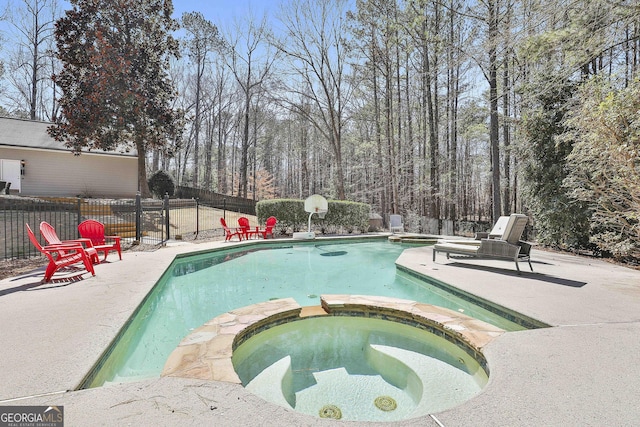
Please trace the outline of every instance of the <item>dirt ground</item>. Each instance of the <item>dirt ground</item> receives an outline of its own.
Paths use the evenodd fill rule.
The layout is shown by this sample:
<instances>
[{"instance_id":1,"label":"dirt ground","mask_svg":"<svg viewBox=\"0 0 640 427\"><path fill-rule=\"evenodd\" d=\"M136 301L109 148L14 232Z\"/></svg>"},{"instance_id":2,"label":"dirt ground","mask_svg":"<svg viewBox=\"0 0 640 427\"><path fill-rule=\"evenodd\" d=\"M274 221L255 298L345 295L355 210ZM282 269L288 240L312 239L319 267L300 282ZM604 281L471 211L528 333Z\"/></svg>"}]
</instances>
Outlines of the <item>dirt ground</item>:
<instances>
[{"instance_id":1,"label":"dirt ground","mask_svg":"<svg viewBox=\"0 0 640 427\"><path fill-rule=\"evenodd\" d=\"M0 280L10 277L12 277L31 271L40 267L46 266L47 262L45 258L39 257L38 258L26 259L0 260Z\"/></svg>"}]
</instances>

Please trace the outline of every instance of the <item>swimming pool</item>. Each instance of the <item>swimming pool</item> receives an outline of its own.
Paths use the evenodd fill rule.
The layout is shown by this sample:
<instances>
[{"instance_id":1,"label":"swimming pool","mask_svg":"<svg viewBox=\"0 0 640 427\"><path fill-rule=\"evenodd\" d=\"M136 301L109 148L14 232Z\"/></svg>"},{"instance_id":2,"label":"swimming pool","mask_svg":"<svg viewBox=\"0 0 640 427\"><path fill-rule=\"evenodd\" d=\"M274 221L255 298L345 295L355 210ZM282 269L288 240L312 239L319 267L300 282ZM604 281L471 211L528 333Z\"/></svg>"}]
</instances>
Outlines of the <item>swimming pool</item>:
<instances>
[{"instance_id":1,"label":"swimming pool","mask_svg":"<svg viewBox=\"0 0 640 427\"><path fill-rule=\"evenodd\" d=\"M114 344L87 377L82 388L99 386L107 382L119 382L158 377L168 356L185 336L211 318L239 307L279 298L292 297L302 306L318 305L320 294L354 294L387 296L418 301L449 308L480 319L506 330L520 330L524 327L468 300L452 294L413 275L396 271L395 261L403 250L411 246L389 242L385 240L355 242L342 240L321 242L257 244L181 257L174 261L136 312Z\"/></svg>"}]
</instances>

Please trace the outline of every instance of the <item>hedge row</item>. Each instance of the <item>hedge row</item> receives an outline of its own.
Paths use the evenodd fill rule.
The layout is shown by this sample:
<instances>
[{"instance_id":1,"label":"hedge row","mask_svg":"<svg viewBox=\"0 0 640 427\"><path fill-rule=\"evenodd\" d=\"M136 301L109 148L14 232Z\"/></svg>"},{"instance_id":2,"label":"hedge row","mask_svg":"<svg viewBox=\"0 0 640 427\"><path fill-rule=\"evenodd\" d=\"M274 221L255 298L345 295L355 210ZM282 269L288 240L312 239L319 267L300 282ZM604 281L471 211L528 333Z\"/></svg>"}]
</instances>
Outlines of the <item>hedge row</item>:
<instances>
[{"instance_id":1,"label":"hedge row","mask_svg":"<svg viewBox=\"0 0 640 427\"><path fill-rule=\"evenodd\" d=\"M367 232L369 225L370 205L362 203L345 201L330 201L328 203L328 211L323 220L316 215L312 215L311 222L312 230L320 230L323 234L328 233L333 234L343 231L349 233L356 231ZM304 201L295 199L273 199L257 202L256 207L256 215L259 223L264 223L268 217L272 216L276 217L278 221L276 229L283 233L295 232L308 229L309 214L304 209Z\"/></svg>"}]
</instances>

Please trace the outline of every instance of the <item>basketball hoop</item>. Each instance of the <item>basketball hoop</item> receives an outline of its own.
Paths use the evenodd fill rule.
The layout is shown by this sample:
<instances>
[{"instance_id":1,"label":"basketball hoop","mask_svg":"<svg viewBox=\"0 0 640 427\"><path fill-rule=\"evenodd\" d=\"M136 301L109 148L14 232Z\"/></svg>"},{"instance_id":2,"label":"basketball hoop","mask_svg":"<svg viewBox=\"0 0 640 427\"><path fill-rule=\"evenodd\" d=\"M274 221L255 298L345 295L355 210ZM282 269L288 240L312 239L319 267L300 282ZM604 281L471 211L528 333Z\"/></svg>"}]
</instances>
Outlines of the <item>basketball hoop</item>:
<instances>
[{"instance_id":1,"label":"basketball hoop","mask_svg":"<svg viewBox=\"0 0 640 427\"><path fill-rule=\"evenodd\" d=\"M315 237L315 234L311 232L311 218L313 214L317 214L320 219L324 219L325 216L328 211L328 202L324 197L320 195L314 194L306 199L304 205L304 210L309 213L308 224L308 232L294 233L294 238L298 238L311 239Z\"/></svg>"}]
</instances>

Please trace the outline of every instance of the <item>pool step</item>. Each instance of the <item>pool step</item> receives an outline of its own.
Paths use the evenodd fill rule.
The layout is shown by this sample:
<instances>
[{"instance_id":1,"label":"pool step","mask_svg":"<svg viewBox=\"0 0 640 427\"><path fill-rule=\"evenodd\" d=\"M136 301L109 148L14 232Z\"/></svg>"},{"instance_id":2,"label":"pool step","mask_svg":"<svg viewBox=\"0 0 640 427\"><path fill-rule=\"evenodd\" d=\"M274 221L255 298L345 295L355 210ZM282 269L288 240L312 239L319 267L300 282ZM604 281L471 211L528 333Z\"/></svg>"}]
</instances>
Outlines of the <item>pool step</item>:
<instances>
[{"instance_id":1,"label":"pool step","mask_svg":"<svg viewBox=\"0 0 640 427\"><path fill-rule=\"evenodd\" d=\"M392 375L397 372L398 364L406 366L419 380L419 384L406 384L408 389L413 388L412 395L419 398L415 410L410 416L415 417L448 409L470 398L481 391L481 386L471 379L469 374L443 361L420 353L396 347L372 344L371 349L379 355L384 355L379 360L386 370L382 375ZM438 396L437 400L432 398L432 396ZM393 360L396 364L394 369Z\"/></svg>"},{"instance_id":2,"label":"pool step","mask_svg":"<svg viewBox=\"0 0 640 427\"><path fill-rule=\"evenodd\" d=\"M268 396L268 400L283 407L291 408L294 403L291 388L292 373L291 370L291 356L286 356L265 369L253 379L250 383L245 386L246 389L260 396L264 397ZM286 395L288 395L291 402L288 401Z\"/></svg>"}]
</instances>

